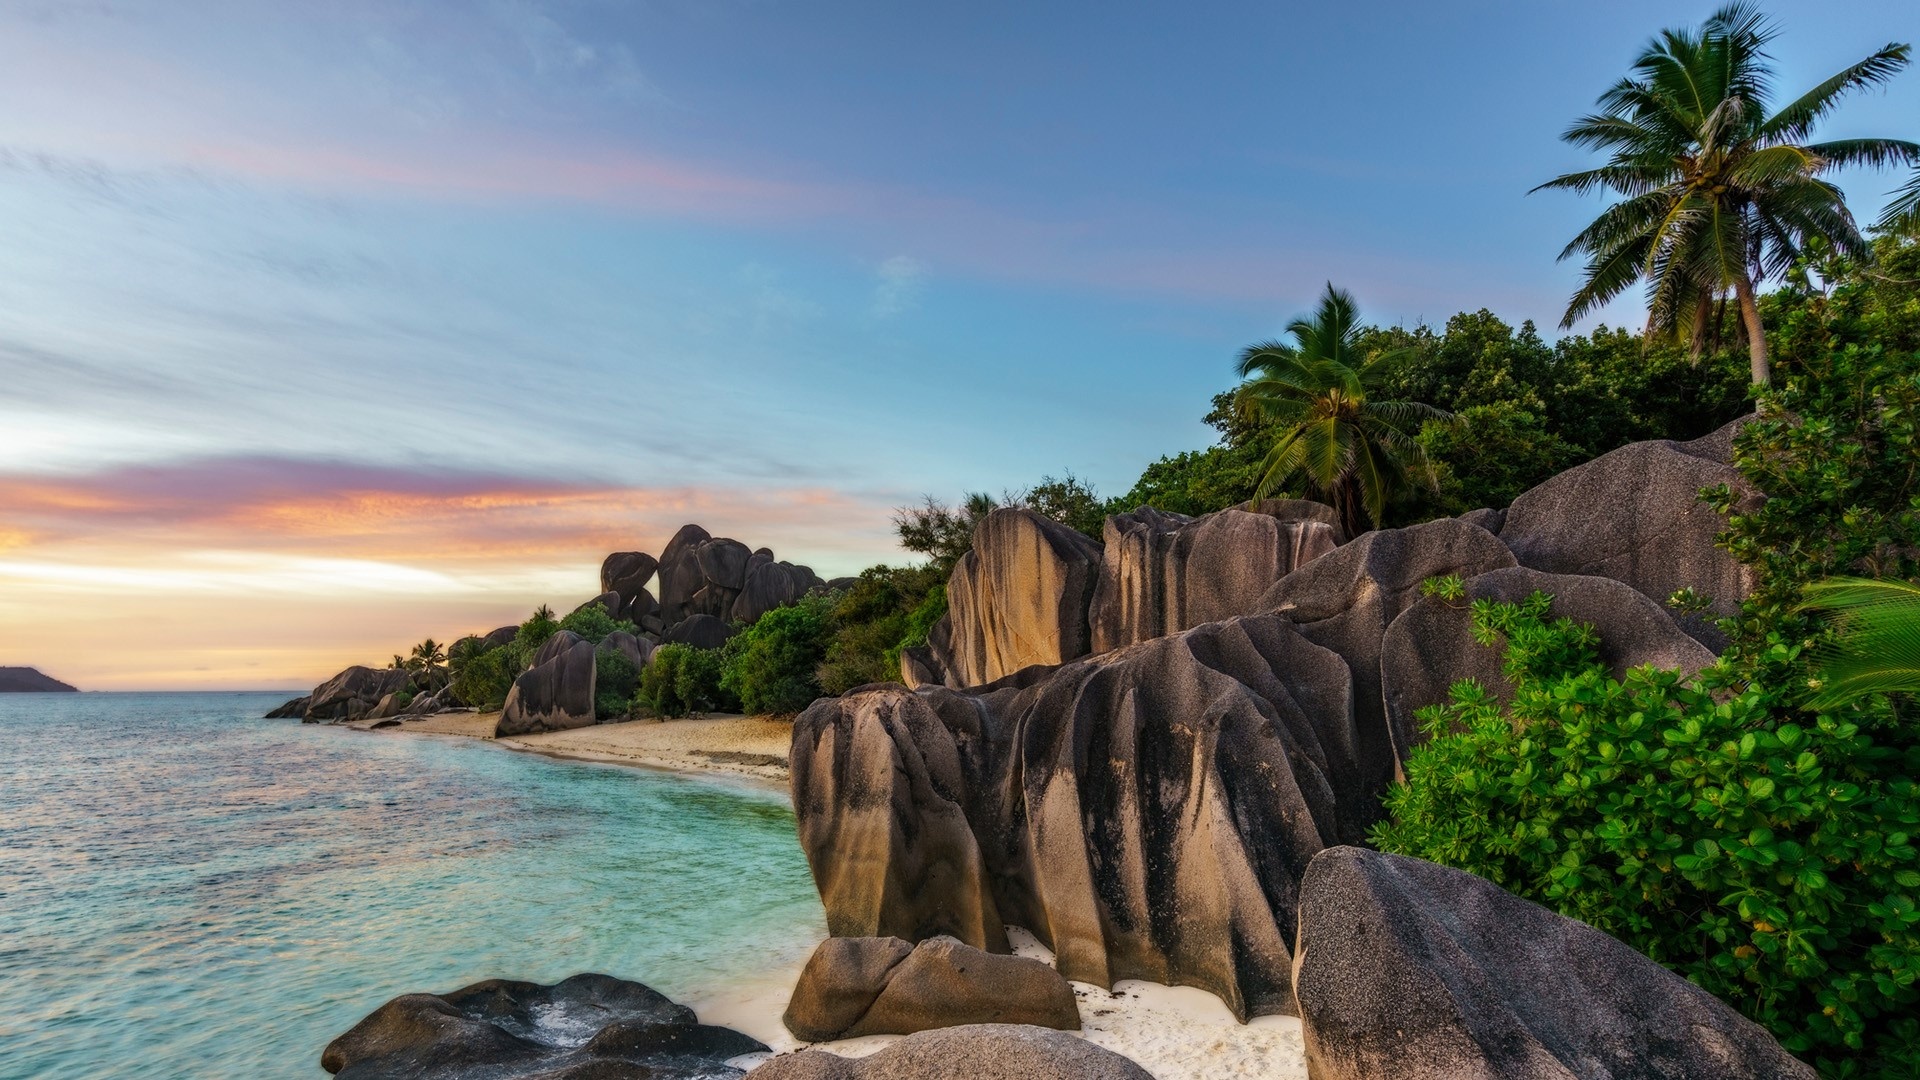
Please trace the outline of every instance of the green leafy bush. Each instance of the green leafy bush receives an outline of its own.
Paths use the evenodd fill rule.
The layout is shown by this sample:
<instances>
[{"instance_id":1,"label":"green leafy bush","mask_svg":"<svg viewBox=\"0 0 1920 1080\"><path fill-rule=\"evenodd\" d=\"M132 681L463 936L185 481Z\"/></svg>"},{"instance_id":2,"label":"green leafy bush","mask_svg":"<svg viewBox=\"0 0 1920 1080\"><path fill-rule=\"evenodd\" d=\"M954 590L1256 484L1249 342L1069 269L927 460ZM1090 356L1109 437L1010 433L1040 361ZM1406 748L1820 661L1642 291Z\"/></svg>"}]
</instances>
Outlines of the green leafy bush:
<instances>
[{"instance_id":1,"label":"green leafy bush","mask_svg":"<svg viewBox=\"0 0 1920 1080\"><path fill-rule=\"evenodd\" d=\"M561 629L561 624L544 605L527 620L521 624L513 640L503 647L507 653L512 679L527 670L541 647L556 633Z\"/></svg>"},{"instance_id":2,"label":"green leafy bush","mask_svg":"<svg viewBox=\"0 0 1920 1080\"><path fill-rule=\"evenodd\" d=\"M490 649L475 651L454 666L451 686L455 695L464 703L488 711L500 709L520 670L515 667L511 647L501 646Z\"/></svg>"},{"instance_id":3,"label":"green leafy bush","mask_svg":"<svg viewBox=\"0 0 1920 1080\"><path fill-rule=\"evenodd\" d=\"M634 701L661 716L679 717L697 713L739 710L740 702L722 684L725 660L722 649L700 649L686 644L667 644L657 649L639 677Z\"/></svg>"},{"instance_id":4,"label":"green leafy bush","mask_svg":"<svg viewBox=\"0 0 1920 1080\"><path fill-rule=\"evenodd\" d=\"M1715 669L1691 686L1675 672L1641 668L1616 682L1599 661L1593 631L1565 620L1547 621L1549 598L1539 594L1522 604L1474 603L1474 630L1485 645L1506 639L1505 671L1517 690L1508 710L1470 680L1453 687L1452 703L1421 712L1427 742L1414 751L1373 840L1381 848L1465 869L1615 935L1734 1005L1831 1077L1920 1076L1920 852L1913 841L1920 829L1920 740L1884 706L1804 716L1801 722L1777 722L1766 692Z\"/></svg>"},{"instance_id":5,"label":"green leafy bush","mask_svg":"<svg viewBox=\"0 0 1920 1080\"><path fill-rule=\"evenodd\" d=\"M637 635L638 629L632 622L614 618L599 603L591 603L568 615L557 624L556 630L567 630L597 645L610 634L617 631Z\"/></svg>"},{"instance_id":6,"label":"green leafy bush","mask_svg":"<svg viewBox=\"0 0 1920 1080\"><path fill-rule=\"evenodd\" d=\"M602 721L623 718L631 712L634 694L638 686L640 670L625 653L610 648L596 652L595 717Z\"/></svg>"},{"instance_id":7,"label":"green leafy bush","mask_svg":"<svg viewBox=\"0 0 1920 1080\"><path fill-rule=\"evenodd\" d=\"M738 698L743 709L751 714L796 714L823 693L816 671L827 654L831 631L830 616L832 601L827 597L811 596L767 612L729 643L727 662L721 685Z\"/></svg>"},{"instance_id":8,"label":"green leafy bush","mask_svg":"<svg viewBox=\"0 0 1920 1080\"><path fill-rule=\"evenodd\" d=\"M913 622L938 592L940 611L944 611L944 575L934 566L904 567L874 566L861 573L852 586L835 595L830 612L832 635L816 674L823 694L837 695L864 684L899 680L899 652L904 644L924 643L907 640L913 636Z\"/></svg>"}]
</instances>

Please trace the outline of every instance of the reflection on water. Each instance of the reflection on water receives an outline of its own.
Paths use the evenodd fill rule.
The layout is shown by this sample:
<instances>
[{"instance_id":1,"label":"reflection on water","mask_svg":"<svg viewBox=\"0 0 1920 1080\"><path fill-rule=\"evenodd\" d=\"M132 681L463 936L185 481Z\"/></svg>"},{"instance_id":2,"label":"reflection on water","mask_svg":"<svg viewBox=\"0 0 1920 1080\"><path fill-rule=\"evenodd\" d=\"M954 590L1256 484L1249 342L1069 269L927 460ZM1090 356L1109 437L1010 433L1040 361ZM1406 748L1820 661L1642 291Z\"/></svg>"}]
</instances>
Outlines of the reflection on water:
<instances>
[{"instance_id":1,"label":"reflection on water","mask_svg":"<svg viewBox=\"0 0 1920 1080\"><path fill-rule=\"evenodd\" d=\"M640 980L679 997L793 961L824 933L824 921L781 794L717 781L545 759L466 740L364 733L256 718L287 695L187 694L0 695L0 1077L317 1077L321 1046L388 997L499 976L550 981L587 969Z\"/></svg>"}]
</instances>

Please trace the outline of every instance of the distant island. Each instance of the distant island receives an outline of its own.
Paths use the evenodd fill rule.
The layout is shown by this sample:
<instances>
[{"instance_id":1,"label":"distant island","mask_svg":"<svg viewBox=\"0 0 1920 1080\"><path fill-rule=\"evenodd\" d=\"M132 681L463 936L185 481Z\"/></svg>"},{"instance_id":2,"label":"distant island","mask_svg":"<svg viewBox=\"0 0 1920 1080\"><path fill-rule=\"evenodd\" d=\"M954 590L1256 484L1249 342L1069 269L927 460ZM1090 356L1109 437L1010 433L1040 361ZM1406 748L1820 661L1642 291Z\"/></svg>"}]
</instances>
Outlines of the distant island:
<instances>
[{"instance_id":1,"label":"distant island","mask_svg":"<svg viewBox=\"0 0 1920 1080\"><path fill-rule=\"evenodd\" d=\"M45 675L33 667L0 667L0 693L41 692L78 692L76 687Z\"/></svg>"}]
</instances>

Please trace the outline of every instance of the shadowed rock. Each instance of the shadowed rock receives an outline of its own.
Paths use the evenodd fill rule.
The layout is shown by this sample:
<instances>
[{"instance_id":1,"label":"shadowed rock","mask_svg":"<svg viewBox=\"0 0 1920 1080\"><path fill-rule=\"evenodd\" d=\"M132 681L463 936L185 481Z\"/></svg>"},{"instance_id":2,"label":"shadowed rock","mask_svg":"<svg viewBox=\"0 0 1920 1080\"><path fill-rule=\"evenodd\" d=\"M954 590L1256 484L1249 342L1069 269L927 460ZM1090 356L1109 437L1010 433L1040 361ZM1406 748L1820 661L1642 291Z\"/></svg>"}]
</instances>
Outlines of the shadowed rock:
<instances>
[{"instance_id":1,"label":"shadowed rock","mask_svg":"<svg viewBox=\"0 0 1920 1080\"><path fill-rule=\"evenodd\" d=\"M599 606L610 617L616 619L620 618L626 602L619 593L610 591L601 594L574 609L575 613L593 606Z\"/></svg>"},{"instance_id":2,"label":"shadowed rock","mask_svg":"<svg viewBox=\"0 0 1920 1080\"><path fill-rule=\"evenodd\" d=\"M994 689L967 693L884 685L817 702L796 720L790 774L800 833L835 935L922 938L944 933L988 951L1006 951L1002 920L1029 928L1053 949L1061 975L1106 986L1123 977L1197 986L1218 994L1239 1016L1292 1011L1288 968L1297 881L1313 854L1342 835L1344 818L1366 819L1370 795L1351 789L1358 769L1349 675L1341 657L1306 640L1284 617L1265 615L1216 623L1051 669L1030 669Z\"/></svg>"},{"instance_id":3,"label":"shadowed rock","mask_svg":"<svg viewBox=\"0 0 1920 1080\"><path fill-rule=\"evenodd\" d=\"M264 718L300 718L304 716L309 706L310 696L304 695L285 702L266 714Z\"/></svg>"},{"instance_id":4,"label":"shadowed rock","mask_svg":"<svg viewBox=\"0 0 1920 1080\"><path fill-rule=\"evenodd\" d=\"M776 562L769 556L756 555L750 562L741 591L735 600L729 616L730 621L750 626L768 611L789 604L805 595L816 580L810 570L788 563Z\"/></svg>"},{"instance_id":5,"label":"shadowed rock","mask_svg":"<svg viewBox=\"0 0 1920 1080\"><path fill-rule=\"evenodd\" d=\"M554 634L536 653L532 667L516 679L507 697L494 734L500 737L589 726L595 723L596 666L594 645L570 631L562 630Z\"/></svg>"},{"instance_id":6,"label":"shadowed rock","mask_svg":"<svg viewBox=\"0 0 1920 1080\"><path fill-rule=\"evenodd\" d=\"M684 644L703 649L713 649L722 647L735 633L734 628L721 619L705 614L696 614L681 621L667 630L662 643L669 644Z\"/></svg>"},{"instance_id":7,"label":"shadowed rock","mask_svg":"<svg viewBox=\"0 0 1920 1080\"><path fill-rule=\"evenodd\" d=\"M1091 603L1091 649L1102 652L1225 618L1256 613L1261 595L1284 575L1335 548L1335 528L1318 520L1283 520L1277 516L1231 509L1193 519L1146 508L1106 518L1101 570Z\"/></svg>"},{"instance_id":8,"label":"shadowed rock","mask_svg":"<svg viewBox=\"0 0 1920 1080\"><path fill-rule=\"evenodd\" d=\"M776 1057L753 1071L754 1080L1153 1080L1150 1074L1130 1060L1072 1035L1037 1027L1010 1025L974 1025L913 1034L865 1058L847 1058L817 1050Z\"/></svg>"},{"instance_id":9,"label":"shadowed rock","mask_svg":"<svg viewBox=\"0 0 1920 1080\"><path fill-rule=\"evenodd\" d=\"M411 686L411 674L399 668L377 669L354 665L315 688L310 695L304 719L309 722L364 719L369 716L385 698Z\"/></svg>"},{"instance_id":10,"label":"shadowed rock","mask_svg":"<svg viewBox=\"0 0 1920 1080\"><path fill-rule=\"evenodd\" d=\"M345 1080L500 1080L570 1078L577 1080L723 1080L745 1074L725 1064L728 1059L767 1051L764 1045L738 1032L699 1024L692 1011L637 983L592 974L575 976L553 986L489 979L446 995L408 994L387 1003L325 1047L321 1067Z\"/></svg>"},{"instance_id":11,"label":"shadowed rock","mask_svg":"<svg viewBox=\"0 0 1920 1080\"><path fill-rule=\"evenodd\" d=\"M1758 500L1737 470L1724 462L1734 430L1744 419L1691 443L1656 441L1629 444L1555 476L1519 496L1507 510L1500 536L1523 565L1551 573L1594 575L1622 581L1661 604L1679 589L1690 588L1712 601L1705 613L1683 613L1675 619L1692 637L1718 652L1727 642L1712 620L1735 613L1752 588L1751 571L1715 544L1715 536L1726 527L1726 519L1698 499L1702 488L1723 484L1747 493L1745 506Z\"/></svg>"},{"instance_id":12,"label":"shadowed rock","mask_svg":"<svg viewBox=\"0 0 1920 1080\"><path fill-rule=\"evenodd\" d=\"M1605 933L1525 901L1476 876L1424 861L1340 846L1316 856L1303 882L1295 976L1311 1076L1318 1080L1452 1080L1459 1077L1522 1080L1587 1080L1712 1077L1721 1080L1812 1080L1814 1071L1788 1055L1768 1033L1704 991Z\"/></svg>"},{"instance_id":13,"label":"shadowed rock","mask_svg":"<svg viewBox=\"0 0 1920 1080\"><path fill-rule=\"evenodd\" d=\"M1554 596L1552 614L1592 625L1600 637L1600 656L1617 678L1643 663L1693 674L1715 662L1713 653L1683 631L1665 609L1629 586L1607 578L1549 574L1523 567L1509 567L1466 580L1464 597L1454 602L1426 596L1408 608L1389 625L1382 647L1381 673L1388 726L1402 761L1421 736L1413 713L1426 706L1447 702L1451 685L1463 679L1474 679L1502 704L1511 699L1513 689L1503 673L1504 646L1483 646L1473 638L1471 602L1479 599L1518 602L1539 591Z\"/></svg>"},{"instance_id":14,"label":"shadowed rock","mask_svg":"<svg viewBox=\"0 0 1920 1080\"><path fill-rule=\"evenodd\" d=\"M489 649L504 646L513 642L518 634L519 625L511 625L498 628L484 636L484 641Z\"/></svg>"},{"instance_id":15,"label":"shadowed rock","mask_svg":"<svg viewBox=\"0 0 1920 1080\"><path fill-rule=\"evenodd\" d=\"M971 550L957 563L948 583L948 633L933 654L949 686L960 688L983 685L1033 664L1053 665L1085 655L1092 649L1088 612L1099 571L1100 546L1070 527L1023 508L1000 508L987 515L975 527Z\"/></svg>"},{"instance_id":16,"label":"shadowed rock","mask_svg":"<svg viewBox=\"0 0 1920 1080\"><path fill-rule=\"evenodd\" d=\"M1340 778L1341 789L1366 797L1345 800L1342 841L1359 842L1376 815L1377 798L1400 773L1399 749L1389 729L1383 704L1381 670L1383 640L1392 621L1421 598L1421 586L1427 578L1456 574L1464 578L1515 565L1514 556L1499 539L1479 527L1452 518L1411 527L1370 532L1313 561L1276 583L1262 598L1261 605L1294 621L1306 638L1342 656L1352 673L1356 775Z\"/></svg>"},{"instance_id":17,"label":"shadowed rock","mask_svg":"<svg viewBox=\"0 0 1920 1080\"><path fill-rule=\"evenodd\" d=\"M629 597L619 616L623 619L632 622L637 626L644 626L649 619L655 617L659 609L658 603L649 590L640 587Z\"/></svg>"},{"instance_id":18,"label":"shadowed rock","mask_svg":"<svg viewBox=\"0 0 1920 1080\"><path fill-rule=\"evenodd\" d=\"M651 661L654 645L649 640L621 631L613 631L597 645L597 651L616 651L625 656L637 669L643 668Z\"/></svg>"},{"instance_id":19,"label":"shadowed rock","mask_svg":"<svg viewBox=\"0 0 1920 1080\"><path fill-rule=\"evenodd\" d=\"M603 562L600 577L601 591L617 593L624 598L630 599L648 584L658 567L658 562L652 555L642 552L618 552L609 555Z\"/></svg>"},{"instance_id":20,"label":"shadowed rock","mask_svg":"<svg viewBox=\"0 0 1920 1080\"><path fill-rule=\"evenodd\" d=\"M915 946L896 938L829 938L817 947L801 975L783 1020L790 1031L807 1042L881 1034L901 1034L971 1024L1026 1024L1064 1030L1079 1030L1080 1022L1072 987L1056 970L1036 960L988 953L947 938L930 939Z\"/></svg>"}]
</instances>

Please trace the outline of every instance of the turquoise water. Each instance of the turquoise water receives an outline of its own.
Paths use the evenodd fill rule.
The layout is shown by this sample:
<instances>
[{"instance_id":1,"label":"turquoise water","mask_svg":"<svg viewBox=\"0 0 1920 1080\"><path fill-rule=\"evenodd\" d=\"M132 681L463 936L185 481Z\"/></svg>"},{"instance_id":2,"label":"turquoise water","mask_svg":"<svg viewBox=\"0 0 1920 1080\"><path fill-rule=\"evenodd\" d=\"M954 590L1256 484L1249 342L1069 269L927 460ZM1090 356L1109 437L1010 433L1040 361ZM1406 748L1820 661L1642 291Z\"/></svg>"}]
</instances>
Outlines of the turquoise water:
<instances>
[{"instance_id":1,"label":"turquoise water","mask_svg":"<svg viewBox=\"0 0 1920 1080\"><path fill-rule=\"evenodd\" d=\"M719 780L551 760L466 739L362 732L257 718L289 694L0 694L0 1077L318 1078L321 1047L383 1001L404 991L445 991L488 976L552 981L585 970L636 979L678 998L707 991L801 957L825 927L783 793Z\"/></svg>"}]
</instances>

